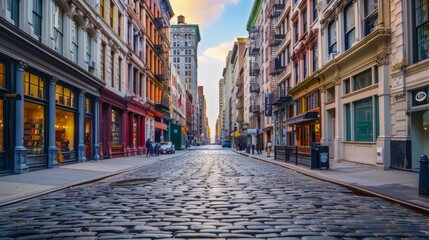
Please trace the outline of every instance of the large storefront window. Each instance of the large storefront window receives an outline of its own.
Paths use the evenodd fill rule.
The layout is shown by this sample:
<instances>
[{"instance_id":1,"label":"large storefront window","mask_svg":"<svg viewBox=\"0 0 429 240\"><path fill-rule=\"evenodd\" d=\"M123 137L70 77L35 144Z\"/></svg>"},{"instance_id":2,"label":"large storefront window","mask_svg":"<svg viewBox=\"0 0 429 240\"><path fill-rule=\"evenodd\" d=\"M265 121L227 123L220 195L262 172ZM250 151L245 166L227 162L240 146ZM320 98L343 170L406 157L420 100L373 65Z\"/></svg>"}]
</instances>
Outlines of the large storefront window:
<instances>
[{"instance_id":1,"label":"large storefront window","mask_svg":"<svg viewBox=\"0 0 429 240\"><path fill-rule=\"evenodd\" d=\"M70 107L75 107L75 95L74 91L73 91L68 88L64 87L60 85L56 85L56 103L62 105Z\"/></svg>"},{"instance_id":2,"label":"large storefront window","mask_svg":"<svg viewBox=\"0 0 429 240\"><path fill-rule=\"evenodd\" d=\"M75 121L75 114L76 113L56 108L56 122L55 129L56 129L55 133L56 145L61 153L63 158L62 160L68 160L77 159L75 151L76 140Z\"/></svg>"},{"instance_id":3,"label":"large storefront window","mask_svg":"<svg viewBox=\"0 0 429 240\"><path fill-rule=\"evenodd\" d=\"M45 93L44 89L45 85L45 81L40 77L34 74L25 71L24 76L24 94L35 98L41 99L45 99Z\"/></svg>"},{"instance_id":4,"label":"large storefront window","mask_svg":"<svg viewBox=\"0 0 429 240\"><path fill-rule=\"evenodd\" d=\"M3 100L0 100L0 151L3 151L4 147L4 126L3 109L4 109L3 106Z\"/></svg>"},{"instance_id":5,"label":"large storefront window","mask_svg":"<svg viewBox=\"0 0 429 240\"><path fill-rule=\"evenodd\" d=\"M133 145L135 149L137 146L137 117L133 117Z\"/></svg>"},{"instance_id":6,"label":"large storefront window","mask_svg":"<svg viewBox=\"0 0 429 240\"><path fill-rule=\"evenodd\" d=\"M411 124L412 128L411 132L412 142L412 168L416 168L420 165L418 161L421 154L429 152L429 110L422 111L412 112L411 117Z\"/></svg>"},{"instance_id":7,"label":"large storefront window","mask_svg":"<svg viewBox=\"0 0 429 240\"><path fill-rule=\"evenodd\" d=\"M44 111L45 107L42 105L25 101L24 104L24 145L28 150L29 155L41 154L45 154L45 130L44 132L45 127L44 122L45 124L45 118Z\"/></svg>"},{"instance_id":8,"label":"large storefront window","mask_svg":"<svg viewBox=\"0 0 429 240\"><path fill-rule=\"evenodd\" d=\"M373 142L373 117L372 98L368 98L358 101L354 102L354 116L355 124L354 122L355 141Z\"/></svg>"},{"instance_id":9,"label":"large storefront window","mask_svg":"<svg viewBox=\"0 0 429 240\"><path fill-rule=\"evenodd\" d=\"M112 109L112 122L111 126L112 138L112 144L114 145L118 145L120 142L120 115L118 110Z\"/></svg>"}]
</instances>

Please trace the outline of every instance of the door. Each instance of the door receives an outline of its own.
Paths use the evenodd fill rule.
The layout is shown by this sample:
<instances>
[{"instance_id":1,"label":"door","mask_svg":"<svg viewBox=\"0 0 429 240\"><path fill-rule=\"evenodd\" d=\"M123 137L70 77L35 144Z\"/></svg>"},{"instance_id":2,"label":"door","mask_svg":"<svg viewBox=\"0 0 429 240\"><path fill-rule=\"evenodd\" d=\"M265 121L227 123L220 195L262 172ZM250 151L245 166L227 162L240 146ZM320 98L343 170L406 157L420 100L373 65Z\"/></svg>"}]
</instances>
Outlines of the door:
<instances>
[{"instance_id":1,"label":"door","mask_svg":"<svg viewBox=\"0 0 429 240\"><path fill-rule=\"evenodd\" d=\"M91 134L91 118L87 118L89 117L85 118L85 139L86 155L86 159L91 159L92 154L91 153L91 148L92 144L91 143L92 139Z\"/></svg>"}]
</instances>

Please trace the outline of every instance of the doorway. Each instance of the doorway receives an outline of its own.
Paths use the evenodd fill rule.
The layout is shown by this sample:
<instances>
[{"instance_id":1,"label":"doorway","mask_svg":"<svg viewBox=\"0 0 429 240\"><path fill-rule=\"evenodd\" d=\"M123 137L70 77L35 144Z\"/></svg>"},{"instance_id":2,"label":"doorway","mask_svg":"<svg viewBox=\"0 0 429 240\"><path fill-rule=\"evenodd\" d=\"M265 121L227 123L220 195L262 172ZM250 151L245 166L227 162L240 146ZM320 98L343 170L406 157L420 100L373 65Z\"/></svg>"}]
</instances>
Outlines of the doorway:
<instances>
[{"instance_id":1,"label":"doorway","mask_svg":"<svg viewBox=\"0 0 429 240\"><path fill-rule=\"evenodd\" d=\"M85 118L85 130L84 128L85 133L85 137L84 142L85 140L85 145L86 149L85 150L86 154L86 158L87 160L91 159L92 154L91 153L91 139L92 141L91 134L91 118L87 118L89 117Z\"/></svg>"}]
</instances>

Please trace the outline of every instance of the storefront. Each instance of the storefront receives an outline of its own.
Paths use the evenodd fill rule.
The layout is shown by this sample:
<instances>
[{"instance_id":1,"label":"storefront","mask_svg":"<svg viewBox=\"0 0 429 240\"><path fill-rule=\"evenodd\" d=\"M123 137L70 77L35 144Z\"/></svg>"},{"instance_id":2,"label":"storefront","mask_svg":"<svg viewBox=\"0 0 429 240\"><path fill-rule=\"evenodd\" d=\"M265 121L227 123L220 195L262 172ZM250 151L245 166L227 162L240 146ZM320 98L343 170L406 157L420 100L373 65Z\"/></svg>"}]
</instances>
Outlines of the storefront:
<instances>
[{"instance_id":1,"label":"storefront","mask_svg":"<svg viewBox=\"0 0 429 240\"><path fill-rule=\"evenodd\" d=\"M428 96L429 92L429 87L424 87L411 92L412 101L411 106L409 113L411 125L411 154L410 161L405 162L402 167L406 169L417 170L420 168L419 159L422 154L429 155L429 100ZM394 166L398 167L399 163ZM394 159L392 156L392 161Z\"/></svg>"},{"instance_id":2,"label":"storefront","mask_svg":"<svg viewBox=\"0 0 429 240\"><path fill-rule=\"evenodd\" d=\"M126 150L127 156L141 155L146 152L145 145L145 141L147 140L145 130L146 132L145 121L146 117L147 119L147 114L148 106L142 104L137 101L134 101L132 97L127 103L128 121L128 130L127 137Z\"/></svg>"}]
</instances>

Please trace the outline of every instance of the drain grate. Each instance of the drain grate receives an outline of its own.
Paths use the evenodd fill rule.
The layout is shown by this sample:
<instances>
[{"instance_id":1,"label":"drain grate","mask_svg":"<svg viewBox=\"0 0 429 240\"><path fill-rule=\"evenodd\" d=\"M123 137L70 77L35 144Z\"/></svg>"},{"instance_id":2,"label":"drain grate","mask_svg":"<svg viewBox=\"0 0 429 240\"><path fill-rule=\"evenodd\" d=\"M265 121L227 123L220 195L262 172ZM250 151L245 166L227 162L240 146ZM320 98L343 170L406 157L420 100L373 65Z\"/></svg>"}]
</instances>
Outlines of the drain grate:
<instances>
[{"instance_id":1,"label":"drain grate","mask_svg":"<svg viewBox=\"0 0 429 240\"><path fill-rule=\"evenodd\" d=\"M118 181L111 183L110 185L114 187L134 186L143 185L154 182L157 180L154 178L139 178L135 179L130 179Z\"/></svg>"}]
</instances>

